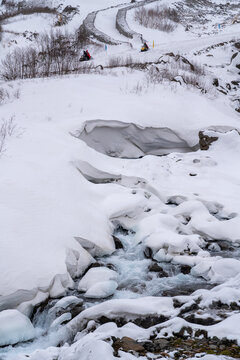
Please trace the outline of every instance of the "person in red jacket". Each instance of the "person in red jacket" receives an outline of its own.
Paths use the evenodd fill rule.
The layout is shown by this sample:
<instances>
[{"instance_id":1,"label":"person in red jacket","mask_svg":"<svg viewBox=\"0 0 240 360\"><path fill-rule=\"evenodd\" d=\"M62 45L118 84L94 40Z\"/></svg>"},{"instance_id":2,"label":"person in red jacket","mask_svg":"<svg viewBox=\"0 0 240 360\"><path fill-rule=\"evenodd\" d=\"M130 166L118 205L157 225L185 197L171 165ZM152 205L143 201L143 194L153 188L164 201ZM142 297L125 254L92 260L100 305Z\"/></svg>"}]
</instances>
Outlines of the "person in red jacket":
<instances>
[{"instance_id":1,"label":"person in red jacket","mask_svg":"<svg viewBox=\"0 0 240 360\"><path fill-rule=\"evenodd\" d=\"M87 61L91 59L91 56L89 52L87 51L89 50L85 50L84 49L83 54L80 58L79 61Z\"/></svg>"},{"instance_id":2,"label":"person in red jacket","mask_svg":"<svg viewBox=\"0 0 240 360\"><path fill-rule=\"evenodd\" d=\"M91 56L88 50L87 50L84 52L86 56L88 59L89 61L91 58Z\"/></svg>"}]
</instances>

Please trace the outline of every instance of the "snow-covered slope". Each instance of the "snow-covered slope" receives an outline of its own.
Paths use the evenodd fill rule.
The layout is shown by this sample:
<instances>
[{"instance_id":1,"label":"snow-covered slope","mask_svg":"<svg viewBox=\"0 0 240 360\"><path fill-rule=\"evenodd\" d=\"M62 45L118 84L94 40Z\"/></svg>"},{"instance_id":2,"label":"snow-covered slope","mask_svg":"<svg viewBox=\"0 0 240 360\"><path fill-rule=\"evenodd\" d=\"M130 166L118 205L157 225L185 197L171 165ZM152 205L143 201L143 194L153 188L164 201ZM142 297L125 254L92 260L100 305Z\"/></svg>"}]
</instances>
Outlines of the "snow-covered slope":
<instances>
[{"instance_id":1,"label":"snow-covered slope","mask_svg":"<svg viewBox=\"0 0 240 360\"><path fill-rule=\"evenodd\" d=\"M1 231L0 250L0 345L11 345L0 349L0 359L24 359L26 354L31 360L70 359L103 359L133 359L139 355L141 359L156 358L162 352L162 358L173 357L177 350L181 359L191 359L198 353L211 353L202 359L223 359L225 354L236 359L240 346L238 326L240 302L240 234L240 180L239 155L240 148L239 93L239 24L236 19L237 0L228 5L221 1L195 1L191 9L188 1L170 1L165 3L182 15L172 34L144 27L137 22L135 15L136 8L161 6L161 1L132 3L115 0L73 2L47 5L55 9L52 13L17 14L2 21L2 37L0 41L0 60L4 60L6 53L20 47L36 46L38 37L45 31L56 30L55 23L66 6L74 6L79 10L58 29L76 33L88 15L93 12L94 25L84 47L89 48L93 56L89 68L82 64L63 75L39 78L37 73L32 79L0 80L0 227ZM142 36L130 38L118 33L116 18L118 11L125 8L128 27ZM118 45L100 43L97 31L117 41ZM182 337L196 345L196 350L188 353L181 341ZM149 41L150 51L140 54L141 37ZM73 56L80 56L83 44L75 43ZM38 54L38 64L45 60L43 54ZM1 4L0 8L4 15L7 5ZM196 21L197 13L201 14L201 22ZM7 65L3 61L0 71Z\"/></svg>"}]
</instances>

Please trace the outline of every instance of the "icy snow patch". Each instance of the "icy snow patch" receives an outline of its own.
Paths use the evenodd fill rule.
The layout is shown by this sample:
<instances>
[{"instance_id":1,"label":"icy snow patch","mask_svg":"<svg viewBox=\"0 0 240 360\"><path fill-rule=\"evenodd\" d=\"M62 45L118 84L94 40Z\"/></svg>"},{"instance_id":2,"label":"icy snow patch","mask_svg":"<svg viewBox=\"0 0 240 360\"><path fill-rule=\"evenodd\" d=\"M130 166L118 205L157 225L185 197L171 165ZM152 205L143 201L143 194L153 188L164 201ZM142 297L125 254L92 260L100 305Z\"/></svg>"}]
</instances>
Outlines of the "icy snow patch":
<instances>
[{"instance_id":1,"label":"icy snow patch","mask_svg":"<svg viewBox=\"0 0 240 360\"><path fill-rule=\"evenodd\" d=\"M34 338L35 334L35 330L29 319L24 315L17 310L5 310L0 313L0 346L12 344L15 344L22 341L26 341Z\"/></svg>"},{"instance_id":2,"label":"icy snow patch","mask_svg":"<svg viewBox=\"0 0 240 360\"><path fill-rule=\"evenodd\" d=\"M197 265L191 270L192 275L201 276L205 278L205 279L215 283L227 281L228 280L239 274L240 270L240 261L233 259L227 258L223 259L219 259L209 258L210 259L205 259Z\"/></svg>"},{"instance_id":3,"label":"icy snow patch","mask_svg":"<svg viewBox=\"0 0 240 360\"><path fill-rule=\"evenodd\" d=\"M118 276L117 272L114 271L110 269L103 267L94 267L96 268L91 268L80 281L78 286L78 290L81 291L87 291L95 285L101 282L103 282L111 280L117 280ZM100 289L96 287L96 291L100 291Z\"/></svg>"},{"instance_id":4,"label":"icy snow patch","mask_svg":"<svg viewBox=\"0 0 240 360\"><path fill-rule=\"evenodd\" d=\"M86 293L85 292L85 297L92 298L105 298L110 296L114 293L118 286L117 282L112 280L108 280L110 281L102 281L90 287Z\"/></svg>"}]
</instances>

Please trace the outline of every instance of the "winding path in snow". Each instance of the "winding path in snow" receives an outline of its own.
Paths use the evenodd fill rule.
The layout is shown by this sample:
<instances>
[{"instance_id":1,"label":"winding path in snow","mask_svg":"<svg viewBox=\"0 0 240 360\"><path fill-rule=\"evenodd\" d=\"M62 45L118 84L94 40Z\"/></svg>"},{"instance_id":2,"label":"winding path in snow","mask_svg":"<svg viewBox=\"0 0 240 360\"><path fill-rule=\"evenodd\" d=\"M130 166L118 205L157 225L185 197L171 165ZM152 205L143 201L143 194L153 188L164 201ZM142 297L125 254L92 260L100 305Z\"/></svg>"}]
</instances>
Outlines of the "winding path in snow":
<instances>
[{"instance_id":1,"label":"winding path in snow","mask_svg":"<svg viewBox=\"0 0 240 360\"><path fill-rule=\"evenodd\" d=\"M116 6L113 6L96 11L89 13L83 22L80 28L80 31L86 32L88 36L92 36L98 40L106 44L113 45L119 45L125 42L124 41L120 41L113 38L107 34L101 31L96 27L95 23L97 15L101 12L105 12L108 10L121 7L117 12L116 17L116 21L115 25L120 34L126 36L124 37L132 39L135 37L141 39L143 42L142 34L136 32L130 29L126 20L126 15L128 10L142 6L146 5L153 2L160 1L158 0L146 0L139 2L126 6L128 4L124 3Z\"/></svg>"}]
</instances>

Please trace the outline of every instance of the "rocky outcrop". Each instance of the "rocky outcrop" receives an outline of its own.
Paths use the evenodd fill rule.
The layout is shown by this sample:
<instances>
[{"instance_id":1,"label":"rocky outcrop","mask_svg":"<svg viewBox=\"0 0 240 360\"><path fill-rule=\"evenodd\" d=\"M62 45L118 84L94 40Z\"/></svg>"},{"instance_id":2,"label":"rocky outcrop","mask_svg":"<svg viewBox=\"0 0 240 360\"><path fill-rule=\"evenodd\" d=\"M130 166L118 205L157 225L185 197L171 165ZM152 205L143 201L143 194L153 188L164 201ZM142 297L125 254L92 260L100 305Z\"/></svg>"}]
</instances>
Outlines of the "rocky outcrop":
<instances>
[{"instance_id":1,"label":"rocky outcrop","mask_svg":"<svg viewBox=\"0 0 240 360\"><path fill-rule=\"evenodd\" d=\"M218 137L217 136L213 137L211 136L205 135L203 131L199 131L199 141L200 149L203 150L208 150L210 145L214 142L218 140Z\"/></svg>"}]
</instances>

